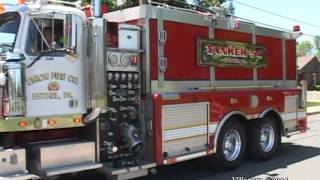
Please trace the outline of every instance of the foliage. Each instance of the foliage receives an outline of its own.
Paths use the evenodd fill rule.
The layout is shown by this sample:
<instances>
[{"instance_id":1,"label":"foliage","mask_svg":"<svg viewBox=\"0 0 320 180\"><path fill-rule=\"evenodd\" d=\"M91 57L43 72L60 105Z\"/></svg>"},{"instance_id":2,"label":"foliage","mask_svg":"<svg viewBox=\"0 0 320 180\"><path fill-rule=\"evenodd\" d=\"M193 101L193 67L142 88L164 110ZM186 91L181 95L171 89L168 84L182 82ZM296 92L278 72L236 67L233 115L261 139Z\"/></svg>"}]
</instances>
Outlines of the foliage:
<instances>
[{"instance_id":1,"label":"foliage","mask_svg":"<svg viewBox=\"0 0 320 180\"><path fill-rule=\"evenodd\" d=\"M91 0L82 0L82 3L83 5L87 5L91 3Z\"/></svg>"},{"instance_id":2,"label":"foliage","mask_svg":"<svg viewBox=\"0 0 320 180\"><path fill-rule=\"evenodd\" d=\"M222 4L226 2L228 0L193 0L193 4L198 6L207 8L212 7L219 7L223 9L225 11L231 14L234 14L235 8L231 0L229 0L230 2L228 7L222 7ZM117 0L102 0L102 3L104 3L108 5L110 10L112 11L120 9L122 9L139 5L139 0L123 0L123 4L119 4L118 5ZM181 7L187 7L187 0L152 0L155 2L164 3L172 6ZM92 0L82 0L82 3L85 4L90 4ZM146 1L148 0L144 0Z\"/></svg>"},{"instance_id":3,"label":"foliage","mask_svg":"<svg viewBox=\"0 0 320 180\"><path fill-rule=\"evenodd\" d=\"M117 0L102 0L102 3L104 3L108 5L110 10L112 11L120 9L123 9L131 7L138 6L139 4L139 0L123 0L123 3L121 4L118 3ZM185 7L187 4L186 0L153 0L154 2L158 2L167 4L173 6L181 7ZM92 0L83 0L83 3L90 4ZM148 0L144 0L146 1Z\"/></svg>"},{"instance_id":4,"label":"foliage","mask_svg":"<svg viewBox=\"0 0 320 180\"><path fill-rule=\"evenodd\" d=\"M314 85L313 88L314 90L319 91L320 91L320 85L318 84L319 85Z\"/></svg>"},{"instance_id":5,"label":"foliage","mask_svg":"<svg viewBox=\"0 0 320 180\"><path fill-rule=\"evenodd\" d=\"M311 54L313 47L312 43L310 41L306 40L301 42L298 45L297 50L297 54L298 56L302 56L311 55Z\"/></svg>"},{"instance_id":6,"label":"foliage","mask_svg":"<svg viewBox=\"0 0 320 180\"><path fill-rule=\"evenodd\" d=\"M307 107L318 106L320 106L320 102L307 102Z\"/></svg>"},{"instance_id":7,"label":"foliage","mask_svg":"<svg viewBox=\"0 0 320 180\"><path fill-rule=\"evenodd\" d=\"M229 5L227 8L227 12L233 15L235 14L235 8L232 1L231 2L230 0Z\"/></svg>"},{"instance_id":8,"label":"foliage","mask_svg":"<svg viewBox=\"0 0 320 180\"><path fill-rule=\"evenodd\" d=\"M314 42L315 48L317 52L317 56L319 59L320 55L320 35L316 35L314 38Z\"/></svg>"},{"instance_id":9,"label":"foliage","mask_svg":"<svg viewBox=\"0 0 320 180\"><path fill-rule=\"evenodd\" d=\"M153 0L156 2L160 2L165 3L172 6L183 7L185 7L187 5L187 1L185 0Z\"/></svg>"},{"instance_id":10,"label":"foliage","mask_svg":"<svg viewBox=\"0 0 320 180\"><path fill-rule=\"evenodd\" d=\"M152 0L155 2L164 3L172 6L181 7L185 7L187 4L186 0ZM121 9L135 6L139 5L139 0L126 0L123 5L119 6L118 5L118 9ZM148 0L144 0L146 1Z\"/></svg>"},{"instance_id":11,"label":"foliage","mask_svg":"<svg viewBox=\"0 0 320 180\"><path fill-rule=\"evenodd\" d=\"M235 8L232 1L233 0L193 0L193 4L194 4L200 7L210 8L211 7L216 7L221 9L226 13L233 15L235 14ZM230 3L226 4L227 1Z\"/></svg>"},{"instance_id":12,"label":"foliage","mask_svg":"<svg viewBox=\"0 0 320 180\"><path fill-rule=\"evenodd\" d=\"M213 6L220 7L222 3L223 5L223 3L227 1L225 0L193 0L194 4L195 4L202 7L209 7Z\"/></svg>"}]
</instances>

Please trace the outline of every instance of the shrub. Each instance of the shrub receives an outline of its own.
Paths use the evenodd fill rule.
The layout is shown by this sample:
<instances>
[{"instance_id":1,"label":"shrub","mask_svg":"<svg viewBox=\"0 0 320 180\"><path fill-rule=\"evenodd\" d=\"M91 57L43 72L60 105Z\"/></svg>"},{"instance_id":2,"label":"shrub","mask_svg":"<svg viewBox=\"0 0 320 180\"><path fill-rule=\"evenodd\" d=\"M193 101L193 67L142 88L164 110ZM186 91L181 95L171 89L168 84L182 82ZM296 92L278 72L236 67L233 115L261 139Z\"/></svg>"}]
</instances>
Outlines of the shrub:
<instances>
[{"instance_id":1,"label":"shrub","mask_svg":"<svg viewBox=\"0 0 320 180\"><path fill-rule=\"evenodd\" d=\"M314 85L313 88L314 90L319 91L320 91L320 84L316 84L318 85Z\"/></svg>"}]
</instances>

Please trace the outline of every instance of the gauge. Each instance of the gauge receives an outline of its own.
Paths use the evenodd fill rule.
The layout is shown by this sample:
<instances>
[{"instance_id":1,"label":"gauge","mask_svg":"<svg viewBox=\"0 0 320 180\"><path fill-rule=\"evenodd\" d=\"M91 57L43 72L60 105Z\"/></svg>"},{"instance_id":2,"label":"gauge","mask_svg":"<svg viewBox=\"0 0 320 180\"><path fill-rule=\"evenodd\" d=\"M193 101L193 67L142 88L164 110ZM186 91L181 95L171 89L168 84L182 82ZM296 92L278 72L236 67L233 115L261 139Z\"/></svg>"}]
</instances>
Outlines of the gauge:
<instances>
[{"instance_id":1,"label":"gauge","mask_svg":"<svg viewBox=\"0 0 320 180\"><path fill-rule=\"evenodd\" d=\"M115 67L118 63L119 60L117 55L115 54L110 54L108 60L109 64L113 67Z\"/></svg>"},{"instance_id":2,"label":"gauge","mask_svg":"<svg viewBox=\"0 0 320 180\"><path fill-rule=\"evenodd\" d=\"M128 54L124 54L123 56L122 54L121 61L122 66L126 67L130 65L131 61L130 56Z\"/></svg>"}]
</instances>

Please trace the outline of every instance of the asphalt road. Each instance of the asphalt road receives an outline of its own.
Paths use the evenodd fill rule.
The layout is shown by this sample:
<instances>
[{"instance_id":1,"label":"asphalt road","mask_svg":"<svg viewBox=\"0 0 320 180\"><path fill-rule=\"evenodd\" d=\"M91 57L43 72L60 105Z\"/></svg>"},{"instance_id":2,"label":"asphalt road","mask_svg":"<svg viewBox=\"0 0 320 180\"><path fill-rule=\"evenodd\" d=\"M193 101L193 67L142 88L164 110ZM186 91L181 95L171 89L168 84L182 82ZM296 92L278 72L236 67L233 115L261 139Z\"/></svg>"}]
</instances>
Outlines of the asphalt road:
<instances>
[{"instance_id":1,"label":"asphalt road","mask_svg":"<svg viewBox=\"0 0 320 180\"><path fill-rule=\"evenodd\" d=\"M236 170L225 172L215 172L214 170L201 167L194 161L190 161L169 166L158 168L158 172L157 175L150 175L146 177L139 178L136 180L214 180L248 180L246 179L255 180L297 180L308 179L313 180L320 179L320 114L308 116L308 126L310 129L307 133L295 135L290 138L283 138L283 143L281 148L277 155L271 160L264 162L257 162L246 160L244 160L240 167ZM91 172L89 173L84 173L74 176L67 176L58 179L72 179L76 180L83 179L101 180L104 179L104 175Z\"/></svg>"}]
</instances>

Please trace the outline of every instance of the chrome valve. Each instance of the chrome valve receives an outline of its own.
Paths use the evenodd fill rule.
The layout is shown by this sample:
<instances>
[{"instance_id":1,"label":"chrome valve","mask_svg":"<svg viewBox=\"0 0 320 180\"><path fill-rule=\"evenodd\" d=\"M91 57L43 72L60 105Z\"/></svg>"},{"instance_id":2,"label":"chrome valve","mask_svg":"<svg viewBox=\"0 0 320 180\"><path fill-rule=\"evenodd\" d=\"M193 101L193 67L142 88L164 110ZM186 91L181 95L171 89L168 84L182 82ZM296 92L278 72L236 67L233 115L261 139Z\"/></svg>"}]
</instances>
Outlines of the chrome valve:
<instances>
[{"instance_id":1,"label":"chrome valve","mask_svg":"<svg viewBox=\"0 0 320 180\"><path fill-rule=\"evenodd\" d=\"M123 73L121 75L121 79L123 82L126 78L126 75L127 74Z\"/></svg>"},{"instance_id":2,"label":"chrome valve","mask_svg":"<svg viewBox=\"0 0 320 180\"><path fill-rule=\"evenodd\" d=\"M133 90L128 90L128 95L133 95L137 93Z\"/></svg>"},{"instance_id":3,"label":"chrome valve","mask_svg":"<svg viewBox=\"0 0 320 180\"><path fill-rule=\"evenodd\" d=\"M129 107L120 106L120 111L124 111L129 110Z\"/></svg>"},{"instance_id":4,"label":"chrome valve","mask_svg":"<svg viewBox=\"0 0 320 180\"><path fill-rule=\"evenodd\" d=\"M109 87L111 89L116 89L117 87L117 85L110 84Z\"/></svg>"},{"instance_id":5,"label":"chrome valve","mask_svg":"<svg viewBox=\"0 0 320 180\"><path fill-rule=\"evenodd\" d=\"M109 94L110 96L114 96L118 94L117 93L111 90L109 90Z\"/></svg>"},{"instance_id":6,"label":"chrome valve","mask_svg":"<svg viewBox=\"0 0 320 180\"><path fill-rule=\"evenodd\" d=\"M133 74L129 73L128 76L128 81L131 81L133 77Z\"/></svg>"},{"instance_id":7,"label":"chrome valve","mask_svg":"<svg viewBox=\"0 0 320 180\"><path fill-rule=\"evenodd\" d=\"M109 81L113 79L113 74L112 73L108 73L108 79Z\"/></svg>"},{"instance_id":8,"label":"chrome valve","mask_svg":"<svg viewBox=\"0 0 320 180\"><path fill-rule=\"evenodd\" d=\"M120 77L120 75L121 74L117 73L115 75L115 80L118 81Z\"/></svg>"},{"instance_id":9,"label":"chrome valve","mask_svg":"<svg viewBox=\"0 0 320 180\"><path fill-rule=\"evenodd\" d=\"M138 74L134 74L134 79L136 82L139 78Z\"/></svg>"},{"instance_id":10,"label":"chrome valve","mask_svg":"<svg viewBox=\"0 0 320 180\"><path fill-rule=\"evenodd\" d=\"M132 89L132 83L128 82L128 89Z\"/></svg>"},{"instance_id":11,"label":"chrome valve","mask_svg":"<svg viewBox=\"0 0 320 180\"><path fill-rule=\"evenodd\" d=\"M124 89L128 88L128 85L122 84L120 84L120 89Z\"/></svg>"}]
</instances>

